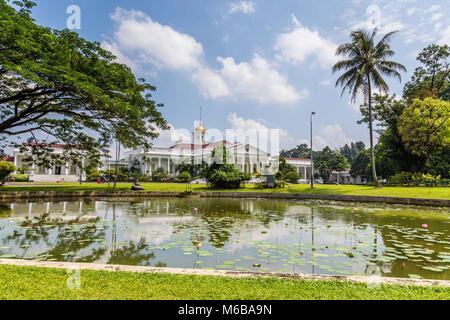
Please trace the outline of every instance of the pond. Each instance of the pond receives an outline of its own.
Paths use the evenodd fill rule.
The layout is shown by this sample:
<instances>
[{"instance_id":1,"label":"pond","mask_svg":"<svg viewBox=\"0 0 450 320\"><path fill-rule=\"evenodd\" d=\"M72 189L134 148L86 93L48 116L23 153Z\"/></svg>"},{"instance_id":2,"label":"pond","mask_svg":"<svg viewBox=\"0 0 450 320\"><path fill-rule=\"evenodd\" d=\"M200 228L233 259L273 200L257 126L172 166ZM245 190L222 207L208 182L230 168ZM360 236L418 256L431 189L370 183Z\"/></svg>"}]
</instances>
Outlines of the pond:
<instances>
[{"instance_id":1,"label":"pond","mask_svg":"<svg viewBox=\"0 0 450 320\"><path fill-rule=\"evenodd\" d=\"M437 208L311 201L199 198L150 198L143 200L118 200L20 203L0 204L0 258L7 258L134 265L166 267L220 269L227 270L346 275L378 275L390 277L403 277L437 279L450 279L450 208Z\"/></svg>"}]
</instances>

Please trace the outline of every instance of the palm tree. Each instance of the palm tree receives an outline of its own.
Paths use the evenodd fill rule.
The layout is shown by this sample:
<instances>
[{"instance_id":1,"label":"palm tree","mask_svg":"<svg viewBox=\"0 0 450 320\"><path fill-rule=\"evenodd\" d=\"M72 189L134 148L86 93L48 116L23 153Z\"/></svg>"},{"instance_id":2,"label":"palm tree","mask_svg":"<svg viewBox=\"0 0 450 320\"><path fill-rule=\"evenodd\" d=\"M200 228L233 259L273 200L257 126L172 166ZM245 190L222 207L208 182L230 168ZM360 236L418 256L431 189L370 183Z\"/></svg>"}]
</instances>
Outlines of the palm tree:
<instances>
[{"instance_id":1,"label":"palm tree","mask_svg":"<svg viewBox=\"0 0 450 320\"><path fill-rule=\"evenodd\" d=\"M383 77L384 76L397 78L401 82L400 70L406 72L406 68L401 64L387 59L396 53L391 49L390 42L397 31L390 32L383 36L379 42L375 44L375 38L377 34L377 28L372 33L363 30L359 30L351 32L351 42L339 46L336 52L337 57L338 55L346 58L336 63L333 68L333 73L341 71L345 72L338 79L335 87L342 86L342 96L347 90L351 95L352 101L354 103L359 93L362 93L368 106L369 117L370 144L373 180L376 186L380 186L376 172L375 161L375 156L373 142L372 105L372 89L378 89L382 92L387 93L389 88Z\"/></svg>"}]
</instances>

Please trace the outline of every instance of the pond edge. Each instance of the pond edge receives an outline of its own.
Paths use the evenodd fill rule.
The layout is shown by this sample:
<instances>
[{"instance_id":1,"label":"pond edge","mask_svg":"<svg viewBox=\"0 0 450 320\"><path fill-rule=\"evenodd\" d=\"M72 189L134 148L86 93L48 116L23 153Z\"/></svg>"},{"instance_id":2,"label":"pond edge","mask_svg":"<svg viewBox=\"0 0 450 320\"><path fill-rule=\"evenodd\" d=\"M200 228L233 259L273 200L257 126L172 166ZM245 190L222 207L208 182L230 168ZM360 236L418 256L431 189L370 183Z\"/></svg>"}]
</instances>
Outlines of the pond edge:
<instances>
[{"instance_id":1,"label":"pond edge","mask_svg":"<svg viewBox=\"0 0 450 320\"><path fill-rule=\"evenodd\" d=\"M274 278L290 280L317 281L338 281L345 282L364 283L371 287L375 288L380 285L394 285L436 287L446 287L450 288L450 281L446 280L417 279L401 278L392 278L376 276L340 276L324 275L302 274L276 273L256 272L246 272L222 270L193 269L175 268L163 268L139 266L118 265L114 265L90 263L80 263L45 261L24 260L10 259L0 259L0 266L5 265L21 267L31 267L72 270L88 270L97 271L120 272L182 275L197 276L218 276L234 278Z\"/></svg>"},{"instance_id":2,"label":"pond edge","mask_svg":"<svg viewBox=\"0 0 450 320\"><path fill-rule=\"evenodd\" d=\"M60 199L87 198L108 198L161 197L208 197L231 198L279 199L292 200L322 200L352 202L379 203L442 207L450 207L450 200L440 199L410 198L369 196L345 195L317 194L285 193L233 192L210 192L190 193L168 192L136 191L88 191L72 192L50 191L34 191L32 192L22 191L16 192L0 192L0 201L43 199Z\"/></svg>"}]
</instances>

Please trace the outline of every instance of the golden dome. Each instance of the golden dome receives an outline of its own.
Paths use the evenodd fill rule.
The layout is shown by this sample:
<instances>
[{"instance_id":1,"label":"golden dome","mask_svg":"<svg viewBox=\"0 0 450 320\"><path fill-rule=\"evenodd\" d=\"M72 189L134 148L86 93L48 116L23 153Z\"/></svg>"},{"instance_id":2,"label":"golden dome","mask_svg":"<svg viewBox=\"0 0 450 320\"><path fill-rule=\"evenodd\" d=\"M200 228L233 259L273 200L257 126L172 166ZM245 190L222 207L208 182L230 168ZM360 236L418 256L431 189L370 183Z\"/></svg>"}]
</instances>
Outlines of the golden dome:
<instances>
[{"instance_id":1,"label":"golden dome","mask_svg":"<svg viewBox=\"0 0 450 320\"><path fill-rule=\"evenodd\" d=\"M200 125L196 127L195 131L198 132L202 133L203 135L206 131L206 127L205 129L200 123Z\"/></svg>"}]
</instances>

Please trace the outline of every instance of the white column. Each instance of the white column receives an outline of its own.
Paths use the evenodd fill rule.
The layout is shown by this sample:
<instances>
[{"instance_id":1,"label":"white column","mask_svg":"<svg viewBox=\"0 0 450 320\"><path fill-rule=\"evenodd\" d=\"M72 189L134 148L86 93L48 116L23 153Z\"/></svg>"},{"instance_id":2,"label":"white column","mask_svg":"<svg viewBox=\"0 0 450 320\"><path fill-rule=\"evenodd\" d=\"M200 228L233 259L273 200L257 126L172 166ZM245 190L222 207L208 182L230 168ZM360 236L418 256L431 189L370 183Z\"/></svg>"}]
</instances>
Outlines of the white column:
<instances>
[{"instance_id":1,"label":"white column","mask_svg":"<svg viewBox=\"0 0 450 320\"><path fill-rule=\"evenodd\" d=\"M305 167L303 167L303 170L304 174L303 179L307 180L307 168Z\"/></svg>"},{"instance_id":2,"label":"white column","mask_svg":"<svg viewBox=\"0 0 450 320\"><path fill-rule=\"evenodd\" d=\"M16 169L14 173L17 173L18 165L18 158L16 153L14 153L14 165Z\"/></svg>"},{"instance_id":3,"label":"white column","mask_svg":"<svg viewBox=\"0 0 450 320\"><path fill-rule=\"evenodd\" d=\"M53 173L53 167L52 167L48 169L48 175L52 175Z\"/></svg>"},{"instance_id":4,"label":"white column","mask_svg":"<svg viewBox=\"0 0 450 320\"><path fill-rule=\"evenodd\" d=\"M88 180L86 179L85 168L84 170L85 164L85 160L84 156L81 160L81 176L83 181Z\"/></svg>"},{"instance_id":5,"label":"white column","mask_svg":"<svg viewBox=\"0 0 450 320\"><path fill-rule=\"evenodd\" d=\"M63 174L68 175L69 175L69 164L68 161L65 165L65 173Z\"/></svg>"},{"instance_id":6,"label":"white column","mask_svg":"<svg viewBox=\"0 0 450 320\"><path fill-rule=\"evenodd\" d=\"M158 169L162 168L161 167L161 158L158 158Z\"/></svg>"}]
</instances>

